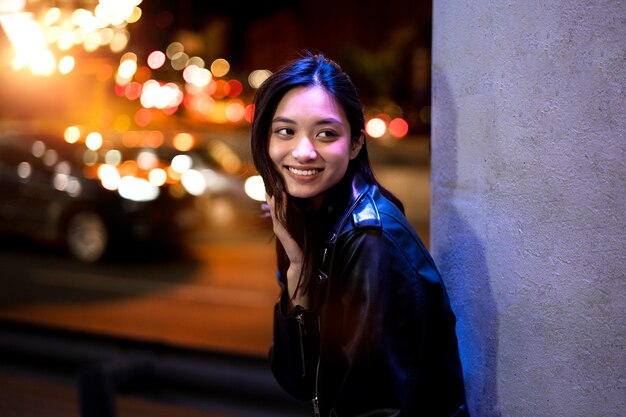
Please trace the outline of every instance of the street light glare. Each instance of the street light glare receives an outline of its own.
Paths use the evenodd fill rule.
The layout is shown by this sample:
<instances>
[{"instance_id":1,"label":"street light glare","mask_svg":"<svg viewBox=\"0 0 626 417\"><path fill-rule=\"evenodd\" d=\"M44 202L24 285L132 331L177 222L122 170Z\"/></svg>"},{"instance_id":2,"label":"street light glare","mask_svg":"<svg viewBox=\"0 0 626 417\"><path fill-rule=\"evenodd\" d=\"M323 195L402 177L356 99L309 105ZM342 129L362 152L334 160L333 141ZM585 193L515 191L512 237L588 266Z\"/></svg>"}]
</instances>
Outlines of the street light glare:
<instances>
[{"instance_id":1,"label":"street light glare","mask_svg":"<svg viewBox=\"0 0 626 417\"><path fill-rule=\"evenodd\" d=\"M61 10L57 7L53 7L49 9L45 12L44 19L44 23L48 26L52 25L58 22L61 16Z\"/></svg>"},{"instance_id":2,"label":"street light glare","mask_svg":"<svg viewBox=\"0 0 626 417\"><path fill-rule=\"evenodd\" d=\"M136 6L142 1L132 0L127 1L115 0L101 0L94 10L97 17L106 21L115 26L123 25L130 20L136 21L141 15L140 13L138 18L137 15Z\"/></svg>"},{"instance_id":3,"label":"street light glare","mask_svg":"<svg viewBox=\"0 0 626 417\"><path fill-rule=\"evenodd\" d=\"M41 50L31 56L29 67L30 71L34 74L39 75L51 75L54 71L56 67L56 61L53 54L48 50Z\"/></svg>"},{"instance_id":4,"label":"street light glare","mask_svg":"<svg viewBox=\"0 0 626 417\"><path fill-rule=\"evenodd\" d=\"M67 74L71 72L74 68L75 64L75 61L73 57L68 55L61 58L58 65L59 71L62 74Z\"/></svg>"},{"instance_id":5,"label":"street light glare","mask_svg":"<svg viewBox=\"0 0 626 417\"><path fill-rule=\"evenodd\" d=\"M32 61L40 61L35 64L35 68L40 68L40 72L46 72L41 69L42 54L43 56L47 50L47 46L43 32L33 17L32 13L12 13L14 14L0 15L0 23L15 51L16 57L14 63L18 63L23 66L31 66Z\"/></svg>"},{"instance_id":6,"label":"street light glare","mask_svg":"<svg viewBox=\"0 0 626 417\"><path fill-rule=\"evenodd\" d=\"M26 0L4 0L0 2L0 13L15 13L19 12L23 10L26 4Z\"/></svg>"}]
</instances>

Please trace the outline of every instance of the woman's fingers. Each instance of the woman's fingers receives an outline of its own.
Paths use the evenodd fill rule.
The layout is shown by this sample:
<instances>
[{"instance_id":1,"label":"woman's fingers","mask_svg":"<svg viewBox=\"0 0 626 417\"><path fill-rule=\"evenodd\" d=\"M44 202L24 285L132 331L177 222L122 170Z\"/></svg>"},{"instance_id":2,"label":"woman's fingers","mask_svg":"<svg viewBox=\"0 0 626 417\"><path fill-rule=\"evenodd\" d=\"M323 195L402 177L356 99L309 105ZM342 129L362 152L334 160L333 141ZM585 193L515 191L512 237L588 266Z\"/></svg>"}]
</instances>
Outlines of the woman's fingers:
<instances>
[{"instance_id":1,"label":"woman's fingers","mask_svg":"<svg viewBox=\"0 0 626 417\"><path fill-rule=\"evenodd\" d=\"M282 226L282 223L278 220L277 211L276 213L275 199L273 196L269 196L266 192L266 199L269 210L269 213L272 220L274 227L275 232L277 224Z\"/></svg>"},{"instance_id":2,"label":"woman's fingers","mask_svg":"<svg viewBox=\"0 0 626 417\"><path fill-rule=\"evenodd\" d=\"M276 205L275 197L269 196L266 192L266 200L269 207L270 215L272 220L274 233L281 243L289 259L292 264L300 264L302 260L302 253L301 248L284 226L280 219L285 217L287 198L286 194L283 194L283 202L282 207L277 208ZM280 215L278 215L278 210L281 210Z\"/></svg>"}]
</instances>

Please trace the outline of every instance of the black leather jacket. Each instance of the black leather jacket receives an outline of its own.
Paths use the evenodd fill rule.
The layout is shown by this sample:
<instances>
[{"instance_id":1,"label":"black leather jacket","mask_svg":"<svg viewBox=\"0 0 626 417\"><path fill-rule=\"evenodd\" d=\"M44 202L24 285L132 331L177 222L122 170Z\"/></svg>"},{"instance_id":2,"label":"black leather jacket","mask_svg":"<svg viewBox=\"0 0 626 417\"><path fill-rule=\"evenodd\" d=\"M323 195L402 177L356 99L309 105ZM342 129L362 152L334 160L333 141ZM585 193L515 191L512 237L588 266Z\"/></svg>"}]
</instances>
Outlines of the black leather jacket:
<instances>
[{"instance_id":1,"label":"black leather jacket","mask_svg":"<svg viewBox=\"0 0 626 417\"><path fill-rule=\"evenodd\" d=\"M349 187L343 187L348 203L343 209L330 208L327 246L321 249L321 263L315 307L309 312L298 306L290 313L287 291L283 291L275 309L274 341L270 351L270 363L276 379L285 390L297 398L308 401L317 398L320 415L335 417L374 416L465 416L464 387L455 331L455 320L444 285L429 253L400 210L380 193L377 186L366 184L360 175L356 173Z\"/></svg>"}]
</instances>

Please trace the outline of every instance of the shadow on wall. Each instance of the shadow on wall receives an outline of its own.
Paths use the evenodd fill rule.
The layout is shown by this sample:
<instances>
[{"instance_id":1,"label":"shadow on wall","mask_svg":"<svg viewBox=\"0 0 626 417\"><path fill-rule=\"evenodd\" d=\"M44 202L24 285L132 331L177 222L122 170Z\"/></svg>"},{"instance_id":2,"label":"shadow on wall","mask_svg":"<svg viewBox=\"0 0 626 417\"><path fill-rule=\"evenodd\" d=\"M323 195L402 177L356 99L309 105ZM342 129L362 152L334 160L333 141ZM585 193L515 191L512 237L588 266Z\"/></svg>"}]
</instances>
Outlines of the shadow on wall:
<instances>
[{"instance_id":1,"label":"shadow on wall","mask_svg":"<svg viewBox=\"0 0 626 417\"><path fill-rule=\"evenodd\" d=\"M433 173L431 236L432 251L449 292L452 306L457 317L457 331L460 353L464 371L467 401L472 416L489 417L501 416L497 406L497 361L498 323L497 306L491 289L489 274L485 257L485 245L467 220L468 215L458 208L463 206L476 209L481 207L480 194L472 192L459 196L458 177L459 165L457 127L458 117L456 104L445 75L433 68L433 99L434 121L432 138L438 142L433 145L432 161Z\"/></svg>"}]
</instances>

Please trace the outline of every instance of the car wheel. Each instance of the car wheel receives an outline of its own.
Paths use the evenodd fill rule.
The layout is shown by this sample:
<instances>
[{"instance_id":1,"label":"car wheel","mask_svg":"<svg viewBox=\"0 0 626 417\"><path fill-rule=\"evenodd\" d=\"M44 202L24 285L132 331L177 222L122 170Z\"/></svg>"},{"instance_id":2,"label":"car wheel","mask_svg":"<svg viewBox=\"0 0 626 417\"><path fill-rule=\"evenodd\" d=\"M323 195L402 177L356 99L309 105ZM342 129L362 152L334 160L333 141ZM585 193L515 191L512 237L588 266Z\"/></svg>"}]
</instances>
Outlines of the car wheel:
<instances>
[{"instance_id":1,"label":"car wheel","mask_svg":"<svg viewBox=\"0 0 626 417\"><path fill-rule=\"evenodd\" d=\"M73 214L68 220L65 235L65 243L70 253L76 258L84 262L95 262L101 259L105 254L108 244L109 238L106 226L101 216L95 212L91 211L81 211Z\"/></svg>"}]
</instances>

